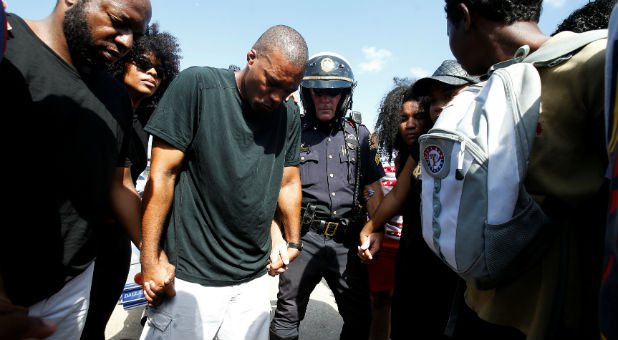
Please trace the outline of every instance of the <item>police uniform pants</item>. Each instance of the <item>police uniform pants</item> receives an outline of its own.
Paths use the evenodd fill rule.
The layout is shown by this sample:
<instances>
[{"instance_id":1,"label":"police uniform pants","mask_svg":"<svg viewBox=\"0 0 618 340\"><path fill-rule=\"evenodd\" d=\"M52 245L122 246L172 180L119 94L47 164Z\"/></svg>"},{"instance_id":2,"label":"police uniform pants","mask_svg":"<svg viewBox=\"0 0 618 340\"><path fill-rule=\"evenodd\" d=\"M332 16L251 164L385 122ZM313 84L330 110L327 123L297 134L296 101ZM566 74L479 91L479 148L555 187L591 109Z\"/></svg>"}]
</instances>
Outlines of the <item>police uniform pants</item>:
<instances>
[{"instance_id":1,"label":"police uniform pants","mask_svg":"<svg viewBox=\"0 0 618 340\"><path fill-rule=\"evenodd\" d=\"M371 320L370 298L367 267L361 263L357 253L357 239L353 236L349 241L342 243L336 242L331 238L309 230L302 238L304 247L300 254L289 266L288 270L280 276L277 307L271 325L271 339L297 339L300 321L304 318L310 294L323 277L334 295L341 316L344 322L340 339L367 339Z\"/></svg>"}]
</instances>

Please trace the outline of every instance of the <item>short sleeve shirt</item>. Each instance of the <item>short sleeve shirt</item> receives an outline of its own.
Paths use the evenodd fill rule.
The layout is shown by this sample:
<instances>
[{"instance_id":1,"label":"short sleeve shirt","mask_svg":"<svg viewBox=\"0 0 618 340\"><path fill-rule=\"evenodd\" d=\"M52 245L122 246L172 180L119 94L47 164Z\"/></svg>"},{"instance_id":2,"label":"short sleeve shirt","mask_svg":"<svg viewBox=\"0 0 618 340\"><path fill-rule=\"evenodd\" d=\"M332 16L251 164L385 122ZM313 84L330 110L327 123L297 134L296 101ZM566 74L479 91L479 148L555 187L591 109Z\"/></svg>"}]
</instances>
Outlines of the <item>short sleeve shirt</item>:
<instances>
[{"instance_id":1,"label":"short sleeve shirt","mask_svg":"<svg viewBox=\"0 0 618 340\"><path fill-rule=\"evenodd\" d=\"M50 296L60 290L66 282L83 272L96 256L94 244L96 224L110 214L109 199L115 168L125 166L128 140L131 129L131 108L128 94L124 86L104 71L92 69L88 72L81 72L66 62L38 38L23 20L10 13L8 19L11 25L5 58L0 62L0 99L4 130L0 138L5 147L3 153L9 170L3 191L9 199L2 206L4 219L0 247L0 268L9 298L16 304L27 306ZM40 285L42 277L46 284Z\"/></svg>"},{"instance_id":2,"label":"short sleeve shirt","mask_svg":"<svg viewBox=\"0 0 618 340\"><path fill-rule=\"evenodd\" d=\"M184 280L209 286L225 286L247 281L264 274L271 248L270 229L281 185L284 167L297 165L299 161L300 121L298 108L293 102L283 103L270 113L256 113L241 99L233 71L206 67L192 67L180 73L170 85L145 128L147 132L184 152L184 163L175 185L174 198L165 227L165 249L170 259L177 266L177 276Z\"/></svg>"},{"instance_id":3,"label":"short sleeve shirt","mask_svg":"<svg viewBox=\"0 0 618 340\"><path fill-rule=\"evenodd\" d=\"M360 125L358 131L359 135L357 140L354 125L346 120L342 123L335 123L333 127L322 126L316 123L314 119L304 118L302 124L302 135L300 169L302 188L302 203L304 207L308 203L317 204L316 213L323 218L349 218L353 207L353 199L356 180L355 172L357 159L360 155L361 187L360 199L362 199L363 186L379 180L384 176L384 170L382 166L375 146L370 146L369 131L364 125Z\"/></svg>"}]
</instances>

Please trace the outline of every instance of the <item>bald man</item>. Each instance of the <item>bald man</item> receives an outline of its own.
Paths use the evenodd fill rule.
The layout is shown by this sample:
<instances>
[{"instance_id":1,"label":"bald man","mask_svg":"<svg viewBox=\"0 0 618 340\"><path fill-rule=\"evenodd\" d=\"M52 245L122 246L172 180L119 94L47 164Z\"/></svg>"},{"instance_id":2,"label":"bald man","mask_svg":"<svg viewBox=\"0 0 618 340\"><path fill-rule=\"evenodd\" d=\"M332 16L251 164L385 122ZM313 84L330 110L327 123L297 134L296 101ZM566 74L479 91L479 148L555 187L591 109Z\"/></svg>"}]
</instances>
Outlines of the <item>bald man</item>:
<instances>
[{"instance_id":1,"label":"bald man","mask_svg":"<svg viewBox=\"0 0 618 340\"><path fill-rule=\"evenodd\" d=\"M141 257L145 294L151 306L147 309L148 320L141 339L267 339L270 316L269 284L267 266L272 274L283 272L286 263L297 256L299 250L287 246L300 242L299 229L301 190L298 166L300 159L300 119L297 105L283 102L298 86L302 79L307 59L307 46L301 35L288 26L275 26L268 29L247 53L247 65L240 71L207 67L194 67L181 72L170 86L145 128L154 138L150 175L144 192L143 245ZM169 289L167 269L159 264L160 243L168 255L170 263L176 266L175 293ZM285 239L274 221L275 210L284 229Z\"/></svg>"},{"instance_id":2,"label":"bald man","mask_svg":"<svg viewBox=\"0 0 618 340\"><path fill-rule=\"evenodd\" d=\"M128 94L120 84L100 68L117 59L129 50L135 37L143 33L151 17L151 6L149 0L59 0L50 16L40 21L25 20L14 14L7 15L10 26L5 57L0 64L0 99L6 126L12 127L0 136L8 171L3 192L7 200L2 206L3 225L0 246L0 338L17 338L46 337L57 329L50 339L79 339L87 313L95 252L95 225L113 212L123 224L134 242L139 245L139 198L132 184L125 156L132 115Z\"/></svg>"}]
</instances>

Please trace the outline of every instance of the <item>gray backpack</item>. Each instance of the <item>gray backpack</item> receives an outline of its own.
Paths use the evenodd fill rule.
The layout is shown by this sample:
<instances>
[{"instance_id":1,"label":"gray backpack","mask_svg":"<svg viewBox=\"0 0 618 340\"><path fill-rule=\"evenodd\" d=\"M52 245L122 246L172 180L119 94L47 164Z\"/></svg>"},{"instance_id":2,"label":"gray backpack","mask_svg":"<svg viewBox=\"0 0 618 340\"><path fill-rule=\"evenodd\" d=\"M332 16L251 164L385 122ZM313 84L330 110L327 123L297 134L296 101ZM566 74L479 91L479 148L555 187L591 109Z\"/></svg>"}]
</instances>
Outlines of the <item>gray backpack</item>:
<instances>
[{"instance_id":1,"label":"gray backpack","mask_svg":"<svg viewBox=\"0 0 618 340\"><path fill-rule=\"evenodd\" d=\"M533 266L549 247L547 239L556 233L547 216L525 190L523 185L539 119L541 83L537 68L554 66L571 58L572 54L591 42L607 37L607 29L580 34L564 42L549 44L528 55L528 46L521 47L513 59L493 66L486 81L466 88L445 107L432 129L419 139L422 165L422 194L421 213L423 238L431 249L453 270L476 289L490 289L512 280Z\"/></svg>"}]
</instances>

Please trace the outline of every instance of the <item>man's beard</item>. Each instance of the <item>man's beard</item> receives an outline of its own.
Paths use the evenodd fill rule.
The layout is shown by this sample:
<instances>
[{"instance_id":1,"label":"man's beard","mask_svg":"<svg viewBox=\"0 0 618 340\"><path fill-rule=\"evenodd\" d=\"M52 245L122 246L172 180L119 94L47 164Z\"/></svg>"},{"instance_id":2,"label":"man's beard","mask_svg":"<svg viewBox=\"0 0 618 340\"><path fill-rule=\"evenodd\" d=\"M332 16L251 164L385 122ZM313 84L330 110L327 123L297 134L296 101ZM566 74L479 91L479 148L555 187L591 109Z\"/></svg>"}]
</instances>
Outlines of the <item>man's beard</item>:
<instances>
[{"instance_id":1,"label":"man's beard","mask_svg":"<svg viewBox=\"0 0 618 340\"><path fill-rule=\"evenodd\" d=\"M86 0L79 1L65 12L65 16L63 22L63 30L68 46L73 63L77 67L86 66L90 66L102 69L105 65L102 59L97 57L97 51L91 38L91 31L87 21L85 7Z\"/></svg>"}]
</instances>

